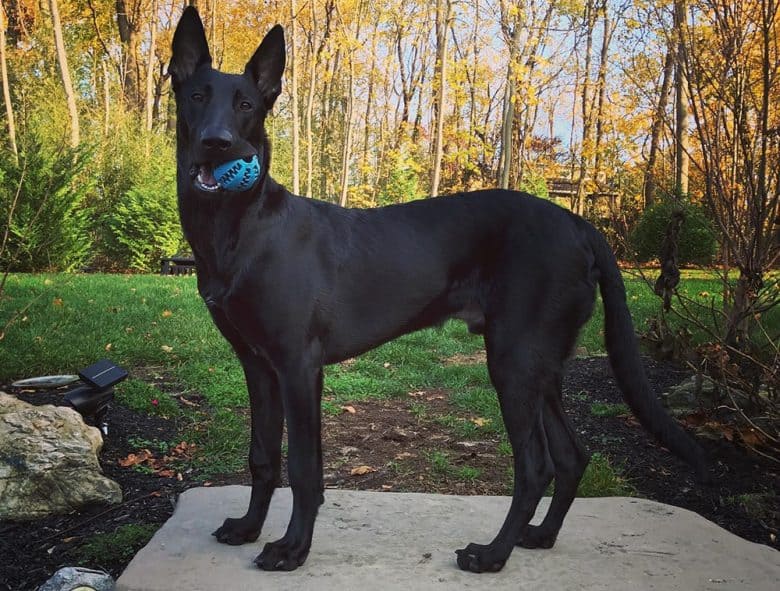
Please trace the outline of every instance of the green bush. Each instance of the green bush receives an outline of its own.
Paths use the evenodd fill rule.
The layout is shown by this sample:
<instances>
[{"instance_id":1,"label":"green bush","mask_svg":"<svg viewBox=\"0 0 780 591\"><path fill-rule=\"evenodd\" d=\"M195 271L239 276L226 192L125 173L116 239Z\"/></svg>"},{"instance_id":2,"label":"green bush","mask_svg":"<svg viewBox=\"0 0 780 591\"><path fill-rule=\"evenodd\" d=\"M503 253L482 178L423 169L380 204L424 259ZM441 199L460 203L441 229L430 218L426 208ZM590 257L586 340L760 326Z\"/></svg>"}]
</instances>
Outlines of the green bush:
<instances>
[{"instance_id":1,"label":"green bush","mask_svg":"<svg viewBox=\"0 0 780 591\"><path fill-rule=\"evenodd\" d=\"M122 248L116 253L114 261L123 267L139 271L147 271L158 269L160 258L174 254L183 247L183 238L177 208L175 173L172 164L153 159L146 168L134 186L122 195L114 210L109 215L109 226L116 242Z\"/></svg>"},{"instance_id":2,"label":"green bush","mask_svg":"<svg viewBox=\"0 0 780 591\"><path fill-rule=\"evenodd\" d=\"M533 172L531 172L524 175L518 188L519 190L545 199L549 199L549 192L545 178L540 174Z\"/></svg>"},{"instance_id":3,"label":"green bush","mask_svg":"<svg viewBox=\"0 0 780 591\"><path fill-rule=\"evenodd\" d=\"M183 249L184 243L178 216L176 194L175 159L172 146L165 136L148 133L139 129L132 121L119 130L104 146L102 160L96 173L98 189L94 205L96 211L97 261L99 267L110 269L131 269L137 271L158 270L160 259Z\"/></svg>"},{"instance_id":4,"label":"green bush","mask_svg":"<svg viewBox=\"0 0 780 591\"><path fill-rule=\"evenodd\" d=\"M378 196L378 205L385 205L408 202L425 196L425 192L421 186L421 167L414 154L402 147L399 151L390 154L391 167L384 187Z\"/></svg>"},{"instance_id":5,"label":"green bush","mask_svg":"<svg viewBox=\"0 0 780 591\"><path fill-rule=\"evenodd\" d=\"M667 226L674 211L681 208L685 217L682 227L679 243L678 259L679 263L710 264L715 255L717 247L712 225L701 206L685 201L678 203L668 199L655 204L643 212L631 236L631 243L639 260L643 262L655 259L659 257Z\"/></svg>"},{"instance_id":6,"label":"green bush","mask_svg":"<svg viewBox=\"0 0 780 591\"><path fill-rule=\"evenodd\" d=\"M10 150L0 150L0 209L3 213L0 219L0 235L8 231L8 239L0 261L0 269L16 271L70 271L85 263L91 253L92 239L89 229L89 211L84 204L94 185L85 170L93 155L89 147L74 149L64 146L51 148L52 143L43 140L33 133L21 138L18 165Z\"/></svg>"}]
</instances>

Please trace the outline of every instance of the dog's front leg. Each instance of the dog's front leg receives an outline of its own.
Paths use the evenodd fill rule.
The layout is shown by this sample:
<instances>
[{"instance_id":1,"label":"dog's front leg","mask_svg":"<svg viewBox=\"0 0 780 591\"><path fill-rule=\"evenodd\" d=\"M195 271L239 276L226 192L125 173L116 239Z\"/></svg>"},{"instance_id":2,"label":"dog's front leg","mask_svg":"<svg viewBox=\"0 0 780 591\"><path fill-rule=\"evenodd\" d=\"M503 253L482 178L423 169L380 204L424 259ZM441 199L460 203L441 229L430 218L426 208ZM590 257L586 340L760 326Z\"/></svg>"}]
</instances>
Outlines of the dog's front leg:
<instances>
[{"instance_id":1,"label":"dog's front leg","mask_svg":"<svg viewBox=\"0 0 780 591\"><path fill-rule=\"evenodd\" d=\"M322 387L322 367L314 364L303 364L303 366L287 367L280 372L279 385L284 401L288 432L288 473L293 496L292 516L285 534L281 539L267 544L255 561L258 567L267 570L294 570L305 562L310 548L316 514L322 501L322 472L320 403Z\"/></svg>"},{"instance_id":2,"label":"dog's front leg","mask_svg":"<svg viewBox=\"0 0 780 591\"><path fill-rule=\"evenodd\" d=\"M283 413L281 400L275 375L266 360L247 350L238 354L244 369L249 395L251 411L251 440L249 456L249 466L252 479L251 496L248 511L242 518L227 518L214 534L220 542L236 545L255 541L259 535L266 517L271 498L280 476L282 430L283 426Z\"/></svg>"}]
</instances>

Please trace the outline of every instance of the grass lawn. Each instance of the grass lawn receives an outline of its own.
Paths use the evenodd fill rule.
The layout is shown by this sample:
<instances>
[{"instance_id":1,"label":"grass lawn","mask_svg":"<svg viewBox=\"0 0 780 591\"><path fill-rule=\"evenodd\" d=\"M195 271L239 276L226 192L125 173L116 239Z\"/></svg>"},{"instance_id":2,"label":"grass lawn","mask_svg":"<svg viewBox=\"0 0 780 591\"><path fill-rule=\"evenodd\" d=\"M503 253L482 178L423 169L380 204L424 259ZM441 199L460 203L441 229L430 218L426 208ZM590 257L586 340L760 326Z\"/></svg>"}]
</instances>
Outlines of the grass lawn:
<instances>
[{"instance_id":1,"label":"grass lawn","mask_svg":"<svg viewBox=\"0 0 780 591\"><path fill-rule=\"evenodd\" d=\"M210 459L203 473L237 470L244 466L248 435L245 418L233 409L248 407L243 374L231 350L212 323L207 310L197 294L194 278L147 275L10 275L0 307L0 327L17 314L0 344L0 384L30 376L73 372L105 356L130 370L132 377L117 389L119 401L136 410L159 414L183 413L175 401L148 379L150 372L165 375L179 393L195 392L205 397L211 410L209 421L197 425L194 434ZM350 362L333 366L326 371L323 411L338 414L344 405L372 398L387 399L422 390L440 388L450 391L455 407L485 419L477 423L438 417L464 437L477 438L484 433L501 434L503 430L497 402L484 363L453 363L449 360L478 355L483 347L482 339L468 333L464 324L454 321L395 340ZM636 326L641 326L659 309L659 301L639 278L626 276L628 298ZM697 271L684 278L682 290L705 303L718 293L718 281ZM603 312L599 303L578 344L592 354L603 352ZM442 463L441 458L431 458L432 464Z\"/></svg>"}]
</instances>

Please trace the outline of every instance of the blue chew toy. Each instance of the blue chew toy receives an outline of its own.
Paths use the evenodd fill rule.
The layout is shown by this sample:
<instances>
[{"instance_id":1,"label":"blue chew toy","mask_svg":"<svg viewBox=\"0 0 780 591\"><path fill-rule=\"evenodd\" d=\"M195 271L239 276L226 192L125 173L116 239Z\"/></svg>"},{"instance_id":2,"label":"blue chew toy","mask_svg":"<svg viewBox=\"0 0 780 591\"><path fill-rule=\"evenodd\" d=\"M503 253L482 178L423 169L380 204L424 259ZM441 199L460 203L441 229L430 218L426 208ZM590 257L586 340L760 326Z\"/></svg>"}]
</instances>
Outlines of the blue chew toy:
<instances>
[{"instance_id":1,"label":"blue chew toy","mask_svg":"<svg viewBox=\"0 0 780 591\"><path fill-rule=\"evenodd\" d=\"M241 158L223 163L215 167L214 172L214 177L222 188L228 191L236 192L245 191L251 188L256 182L260 174L260 168L257 155L254 155L250 158Z\"/></svg>"}]
</instances>

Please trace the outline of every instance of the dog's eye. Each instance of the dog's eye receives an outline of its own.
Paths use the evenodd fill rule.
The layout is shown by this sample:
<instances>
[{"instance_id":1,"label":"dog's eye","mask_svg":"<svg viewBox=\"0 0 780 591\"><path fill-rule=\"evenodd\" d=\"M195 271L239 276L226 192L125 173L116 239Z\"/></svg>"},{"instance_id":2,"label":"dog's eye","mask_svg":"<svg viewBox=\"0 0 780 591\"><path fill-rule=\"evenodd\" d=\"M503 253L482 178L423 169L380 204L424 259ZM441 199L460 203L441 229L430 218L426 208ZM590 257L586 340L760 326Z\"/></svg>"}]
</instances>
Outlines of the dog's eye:
<instances>
[{"instance_id":1,"label":"dog's eye","mask_svg":"<svg viewBox=\"0 0 780 591\"><path fill-rule=\"evenodd\" d=\"M204 98L204 94L197 92L193 93L192 92L191 99L195 102L203 102Z\"/></svg>"},{"instance_id":2,"label":"dog's eye","mask_svg":"<svg viewBox=\"0 0 780 591\"><path fill-rule=\"evenodd\" d=\"M248 111L252 109L253 105L248 101L245 100L240 102L239 107L242 111Z\"/></svg>"}]
</instances>

